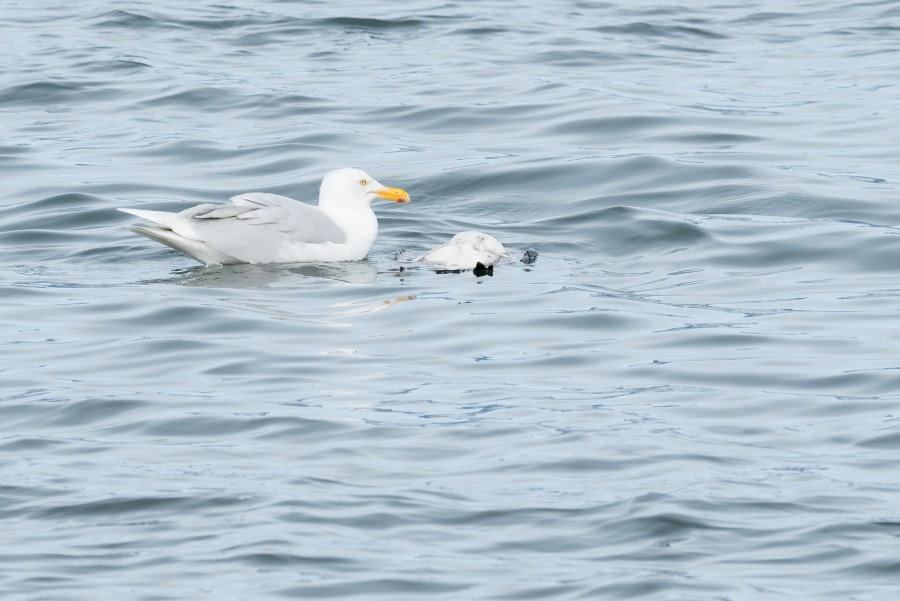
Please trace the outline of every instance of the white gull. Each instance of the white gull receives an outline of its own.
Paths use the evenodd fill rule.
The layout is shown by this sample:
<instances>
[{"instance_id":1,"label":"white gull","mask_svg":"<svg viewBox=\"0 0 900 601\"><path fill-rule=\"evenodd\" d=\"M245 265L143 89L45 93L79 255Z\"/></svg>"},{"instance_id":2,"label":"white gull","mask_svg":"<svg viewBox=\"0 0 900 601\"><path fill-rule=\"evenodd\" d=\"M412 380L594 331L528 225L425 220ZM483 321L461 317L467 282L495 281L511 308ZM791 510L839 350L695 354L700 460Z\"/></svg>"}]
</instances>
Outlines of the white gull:
<instances>
[{"instance_id":1,"label":"white gull","mask_svg":"<svg viewBox=\"0 0 900 601\"><path fill-rule=\"evenodd\" d=\"M177 213L123 208L117 209L144 219L148 224L129 226L130 230L173 248L207 265L245 263L291 263L295 262L356 261L366 257L375 240L378 229L377 218L369 205L377 197L408 204L409 196L404 190L384 186L360 169L345 168L330 172L322 179L317 207L279 195L267 193L247 193L232 197L227 204L202 204Z\"/></svg>"}]
</instances>

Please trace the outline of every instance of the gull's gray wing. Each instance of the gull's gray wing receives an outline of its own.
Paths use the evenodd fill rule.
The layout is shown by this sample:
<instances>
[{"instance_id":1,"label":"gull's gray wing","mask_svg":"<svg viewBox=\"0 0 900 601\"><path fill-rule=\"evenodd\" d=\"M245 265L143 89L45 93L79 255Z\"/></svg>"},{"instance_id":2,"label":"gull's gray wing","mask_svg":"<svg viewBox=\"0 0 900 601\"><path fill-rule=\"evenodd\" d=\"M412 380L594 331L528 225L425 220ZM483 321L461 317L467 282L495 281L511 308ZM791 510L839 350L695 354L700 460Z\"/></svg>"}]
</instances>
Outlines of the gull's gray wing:
<instances>
[{"instance_id":1,"label":"gull's gray wing","mask_svg":"<svg viewBox=\"0 0 900 601\"><path fill-rule=\"evenodd\" d=\"M319 208L279 195L264 193L249 193L233 197L229 205L203 204L181 212L177 224L172 224L172 229L181 236L202 242L207 246L242 261L263 263L275 261L284 243L344 243L346 238L345 233Z\"/></svg>"}]
</instances>

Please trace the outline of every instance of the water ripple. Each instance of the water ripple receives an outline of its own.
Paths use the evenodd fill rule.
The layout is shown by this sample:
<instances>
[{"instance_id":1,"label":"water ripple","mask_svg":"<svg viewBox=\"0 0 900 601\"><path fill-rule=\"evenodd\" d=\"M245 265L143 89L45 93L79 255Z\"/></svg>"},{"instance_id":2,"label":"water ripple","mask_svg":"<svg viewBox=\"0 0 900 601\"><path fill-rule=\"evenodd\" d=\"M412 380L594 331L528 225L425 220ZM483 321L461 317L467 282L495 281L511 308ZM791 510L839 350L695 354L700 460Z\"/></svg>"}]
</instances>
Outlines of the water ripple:
<instances>
[{"instance_id":1,"label":"water ripple","mask_svg":"<svg viewBox=\"0 0 900 601\"><path fill-rule=\"evenodd\" d=\"M0 232L0 402L7 482L0 488L5 537L3 599L396 597L496 599L753 598L888 600L896 590L897 487L890 452L898 448L897 237L895 41L897 8L886 0L848 5L671 7L605 2L518 5L367 2L354 7L266 0L247 7L208 3L63 7L12 2L0 27L8 46L3 55ZM357 165L412 193L410 206L375 205L381 232L367 260L337 265L248 265L208 268L128 232L118 206L176 210L254 190L312 200L325 170ZM492 275L441 273L394 259L401 248L413 256L465 229L483 229L514 249L538 249L538 262L499 264Z\"/></svg>"}]
</instances>

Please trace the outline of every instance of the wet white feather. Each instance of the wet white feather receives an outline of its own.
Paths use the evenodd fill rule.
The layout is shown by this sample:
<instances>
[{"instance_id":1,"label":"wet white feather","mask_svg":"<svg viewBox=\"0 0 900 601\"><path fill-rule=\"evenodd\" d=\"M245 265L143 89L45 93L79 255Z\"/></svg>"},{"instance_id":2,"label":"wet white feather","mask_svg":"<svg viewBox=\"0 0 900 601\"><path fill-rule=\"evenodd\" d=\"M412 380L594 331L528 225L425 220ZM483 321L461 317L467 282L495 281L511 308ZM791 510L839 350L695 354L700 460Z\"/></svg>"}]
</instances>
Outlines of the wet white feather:
<instances>
[{"instance_id":1,"label":"wet white feather","mask_svg":"<svg viewBox=\"0 0 900 601\"><path fill-rule=\"evenodd\" d=\"M510 259L511 255L496 238L484 233L475 231L465 231L456 234L447 242L432 249L414 260L423 262L440 269L456 270L465 269L473 269L480 263L485 267L489 267L504 259Z\"/></svg>"}]
</instances>

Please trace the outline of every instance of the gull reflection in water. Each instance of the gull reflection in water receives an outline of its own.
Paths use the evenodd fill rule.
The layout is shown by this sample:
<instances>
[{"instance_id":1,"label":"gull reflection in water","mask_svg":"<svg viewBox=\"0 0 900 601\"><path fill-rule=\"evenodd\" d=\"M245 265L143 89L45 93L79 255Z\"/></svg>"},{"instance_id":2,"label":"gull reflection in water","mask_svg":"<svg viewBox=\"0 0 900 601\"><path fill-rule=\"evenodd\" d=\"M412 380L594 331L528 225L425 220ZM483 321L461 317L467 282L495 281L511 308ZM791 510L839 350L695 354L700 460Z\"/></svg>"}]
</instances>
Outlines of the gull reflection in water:
<instances>
[{"instance_id":1,"label":"gull reflection in water","mask_svg":"<svg viewBox=\"0 0 900 601\"><path fill-rule=\"evenodd\" d=\"M175 283L186 286L216 288L259 289L285 285L307 278L328 279L352 284L365 285L374 283L378 273L376 266L366 261L312 264L273 264L261 265L243 264L214 267L194 267L176 272Z\"/></svg>"},{"instance_id":2,"label":"gull reflection in water","mask_svg":"<svg viewBox=\"0 0 900 601\"><path fill-rule=\"evenodd\" d=\"M379 272L374 264L366 262L348 262L344 263L314 264L253 265L245 264L210 268L198 267L178 271L174 280L166 280L183 286L224 289L283 291L310 289L310 283L316 291L331 286L328 281L364 285L374 284ZM277 294L260 294L229 296L222 300L241 309L277 320L306 322L332 326L352 325L348 318L384 310L396 305L415 299L414 295L384 298L376 292L374 298L368 294L363 298L347 298L346 294L357 296L354 292L340 293L351 289L339 285L332 296L316 296L321 302L299 305L295 302L285 302L286 296Z\"/></svg>"}]
</instances>

